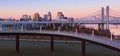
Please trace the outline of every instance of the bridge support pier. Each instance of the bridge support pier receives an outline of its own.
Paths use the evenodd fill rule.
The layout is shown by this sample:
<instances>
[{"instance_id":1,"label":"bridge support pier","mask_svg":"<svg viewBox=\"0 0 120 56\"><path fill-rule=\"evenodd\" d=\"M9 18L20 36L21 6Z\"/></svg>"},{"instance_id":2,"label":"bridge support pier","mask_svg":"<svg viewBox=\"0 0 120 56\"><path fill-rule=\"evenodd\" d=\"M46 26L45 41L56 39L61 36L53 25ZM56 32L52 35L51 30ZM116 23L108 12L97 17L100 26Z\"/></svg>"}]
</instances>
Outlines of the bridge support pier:
<instances>
[{"instance_id":1,"label":"bridge support pier","mask_svg":"<svg viewBox=\"0 0 120 56\"><path fill-rule=\"evenodd\" d=\"M54 50L54 38L55 37L51 36L50 43L50 48L53 53Z\"/></svg>"},{"instance_id":2,"label":"bridge support pier","mask_svg":"<svg viewBox=\"0 0 120 56\"><path fill-rule=\"evenodd\" d=\"M104 23L102 23L101 26L101 30L104 30Z\"/></svg>"},{"instance_id":3,"label":"bridge support pier","mask_svg":"<svg viewBox=\"0 0 120 56\"><path fill-rule=\"evenodd\" d=\"M19 35L16 35L16 52L19 53L20 52L19 47Z\"/></svg>"},{"instance_id":4,"label":"bridge support pier","mask_svg":"<svg viewBox=\"0 0 120 56\"><path fill-rule=\"evenodd\" d=\"M98 29L99 31L104 30L104 23L100 23L99 25L98 23Z\"/></svg>"},{"instance_id":5,"label":"bridge support pier","mask_svg":"<svg viewBox=\"0 0 120 56\"><path fill-rule=\"evenodd\" d=\"M82 40L82 56L86 56L86 45L85 40Z\"/></svg>"}]
</instances>

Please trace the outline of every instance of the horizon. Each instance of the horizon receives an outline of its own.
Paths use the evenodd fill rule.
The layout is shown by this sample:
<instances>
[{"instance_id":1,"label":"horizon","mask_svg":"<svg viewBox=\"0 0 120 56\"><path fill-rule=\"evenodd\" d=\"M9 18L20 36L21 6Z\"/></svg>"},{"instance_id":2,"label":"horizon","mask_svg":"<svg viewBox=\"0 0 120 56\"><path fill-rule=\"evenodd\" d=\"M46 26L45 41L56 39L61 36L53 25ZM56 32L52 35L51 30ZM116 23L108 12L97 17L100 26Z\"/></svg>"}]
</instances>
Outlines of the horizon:
<instances>
[{"instance_id":1,"label":"horizon","mask_svg":"<svg viewBox=\"0 0 120 56\"><path fill-rule=\"evenodd\" d=\"M52 17L55 19L57 15L57 12L63 12L64 15L68 17L78 18L85 17L92 13L101 9L101 7L106 7L108 5L111 7L109 8L114 8L115 10L120 11L120 5L119 7L120 3L119 5L120 0L99 0L101 1L97 0L61 0L63 1L59 0L4 0L0 1L0 8L1 6L0 13L1 11L0 16L0 18L10 18L10 17L18 19L22 17L21 16L25 14L33 16L34 13L39 13L42 18L43 16L43 15L48 13L49 10L52 14Z\"/></svg>"}]
</instances>

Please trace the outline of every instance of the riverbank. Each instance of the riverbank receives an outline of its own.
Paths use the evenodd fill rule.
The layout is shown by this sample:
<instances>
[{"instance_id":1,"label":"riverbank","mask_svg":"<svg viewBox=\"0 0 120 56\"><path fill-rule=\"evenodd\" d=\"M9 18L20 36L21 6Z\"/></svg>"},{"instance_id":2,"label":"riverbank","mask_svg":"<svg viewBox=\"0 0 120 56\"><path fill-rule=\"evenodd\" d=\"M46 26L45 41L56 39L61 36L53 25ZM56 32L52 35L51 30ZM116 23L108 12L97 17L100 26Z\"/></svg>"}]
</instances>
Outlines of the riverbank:
<instances>
[{"instance_id":1,"label":"riverbank","mask_svg":"<svg viewBox=\"0 0 120 56\"><path fill-rule=\"evenodd\" d=\"M115 35L115 39L116 39L120 40L120 35Z\"/></svg>"}]
</instances>

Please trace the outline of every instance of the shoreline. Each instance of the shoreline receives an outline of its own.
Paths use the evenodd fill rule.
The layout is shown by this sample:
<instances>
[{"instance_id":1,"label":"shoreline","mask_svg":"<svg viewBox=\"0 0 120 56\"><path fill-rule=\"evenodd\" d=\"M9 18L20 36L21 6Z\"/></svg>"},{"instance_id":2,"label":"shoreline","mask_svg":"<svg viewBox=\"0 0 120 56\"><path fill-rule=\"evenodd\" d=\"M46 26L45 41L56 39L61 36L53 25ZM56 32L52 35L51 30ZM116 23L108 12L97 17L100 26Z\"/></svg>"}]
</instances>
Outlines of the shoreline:
<instances>
[{"instance_id":1,"label":"shoreline","mask_svg":"<svg viewBox=\"0 0 120 56\"><path fill-rule=\"evenodd\" d=\"M65 40L67 41L63 40L54 40L54 42L60 43L58 42L63 43L81 43L81 41L73 41ZM41 41L44 42L49 42L51 40L44 40L32 39L20 39L20 41L30 41L41 42ZM0 38L0 42L2 40L6 40L7 41L8 40L15 41L15 38Z\"/></svg>"},{"instance_id":2,"label":"shoreline","mask_svg":"<svg viewBox=\"0 0 120 56\"><path fill-rule=\"evenodd\" d=\"M120 40L120 35L115 35L115 39L116 39Z\"/></svg>"}]
</instances>

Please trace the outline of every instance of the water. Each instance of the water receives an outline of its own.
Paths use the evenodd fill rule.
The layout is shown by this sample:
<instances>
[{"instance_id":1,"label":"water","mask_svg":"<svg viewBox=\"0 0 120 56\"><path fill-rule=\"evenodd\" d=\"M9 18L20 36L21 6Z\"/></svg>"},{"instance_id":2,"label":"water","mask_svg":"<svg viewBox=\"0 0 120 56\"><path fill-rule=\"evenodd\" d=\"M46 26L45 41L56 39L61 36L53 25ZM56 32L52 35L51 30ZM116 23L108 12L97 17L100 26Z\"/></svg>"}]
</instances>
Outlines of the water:
<instances>
[{"instance_id":1,"label":"water","mask_svg":"<svg viewBox=\"0 0 120 56\"><path fill-rule=\"evenodd\" d=\"M110 29L110 32L115 35L120 35L120 25L109 25ZM98 29L98 25L94 24L89 24L85 25L86 27ZM104 26L106 30L106 25L104 25Z\"/></svg>"},{"instance_id":2,"label":"water","mask_svg":"<svg viewBox=\"0 0 120 56\"><path fill-rule=\"evenodd\" d=\"M54 55L50 55L51 53L49 51L50 43L48 42L43 42L29 41L20 41L20 53L21 55L19 56L81 56L81 43L71 43L63 42L65 43L61 42L55 42L55 50ZM91 43L87 43L86 46L86 56L120 56L120 53L116 51L114 51L110 49L99 46ZM1 46L0 51L0 56L16 56L15 53L16 55L15 50L15 41L7 40L8 41L2 40L0 42L0 48Z\"/></svg>"}]
</instances>

